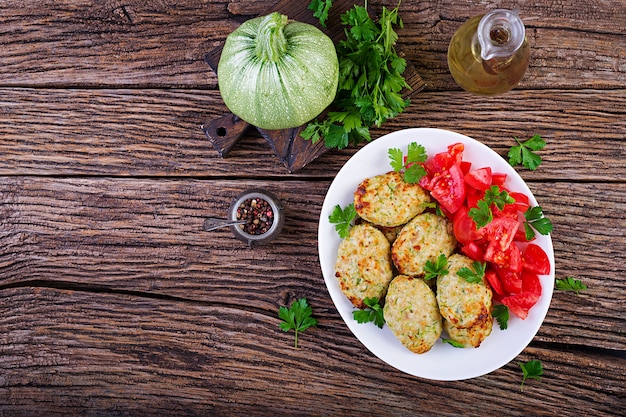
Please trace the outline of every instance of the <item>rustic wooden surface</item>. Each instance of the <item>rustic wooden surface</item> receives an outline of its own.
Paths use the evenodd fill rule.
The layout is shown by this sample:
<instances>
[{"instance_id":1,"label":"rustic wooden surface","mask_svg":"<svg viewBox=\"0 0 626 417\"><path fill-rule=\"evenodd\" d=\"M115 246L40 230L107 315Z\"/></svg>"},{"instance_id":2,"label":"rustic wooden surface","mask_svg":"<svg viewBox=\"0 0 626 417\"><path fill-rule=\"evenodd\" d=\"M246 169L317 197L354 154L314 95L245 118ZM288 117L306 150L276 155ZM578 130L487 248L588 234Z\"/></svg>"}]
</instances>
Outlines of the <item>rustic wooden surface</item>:
<instances>
[{"instance_id":1,"label":"rustic wooden surface","mask_svg":"<svg viewBox=\"0 0 626 417\"><path fill-rule=\"evenodd\" d=\"M497 6L520 9L532 47L531 67L517 90L489 100L461 92L447 71L445 52L451 34L463 21L495 5L485 1L403 1L400 11L405 23L399 44L427 83L427 89L414 97L409 111L373 133L374 137L407 127L440 127L477 138L505 156L514 136L527 137L539 132L548 142L538 171L519 170L555 226L553 235L557 277L576 276L590 288L579 296L556 290L545 322L530 345L511 364L480 378L454 382L434 382L403 374L374 357L352 335L333 306L322 277L317 256L317 222L325 193L336 172L357 149L328 152L295 174L289 174L260 135L251 129L225 159L219 157L199 127L204 121L227 113L202 54L220 44L238 24L268 8L274 1L5 0L0 3L0 401L0 416L269 415L514 415L605 416L626 414L626 355L625 276L626 230L626 4L622 1L502 1ZM224 230L208 233L201 230L204 217L223 215L233 197L249 186L269 187L285 202L287 219L282 233L273 245L250 250ZM320 326L301 334L300 349L292 349L293 336L279 331L277 310L299 297L308 297ZM517 362L540 359L546 371L541 381L529 381L520 393L521 373ZM396 1L371 1L373 10L396 5Z\"/></svg>"}]
</instances>

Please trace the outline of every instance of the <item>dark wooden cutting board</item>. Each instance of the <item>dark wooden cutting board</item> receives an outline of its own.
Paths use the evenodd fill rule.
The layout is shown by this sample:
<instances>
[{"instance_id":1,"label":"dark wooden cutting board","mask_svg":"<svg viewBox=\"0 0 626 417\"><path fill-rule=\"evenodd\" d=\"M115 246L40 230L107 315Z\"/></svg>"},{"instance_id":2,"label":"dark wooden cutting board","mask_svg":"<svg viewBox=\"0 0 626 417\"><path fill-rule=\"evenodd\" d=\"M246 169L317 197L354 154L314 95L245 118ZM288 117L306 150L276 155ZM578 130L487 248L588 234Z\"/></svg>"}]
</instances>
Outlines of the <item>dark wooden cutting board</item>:
<instances>
[{"instance_id":1,"label":"dark wooden cutting board","mask_svg":"<svg viewBox=\"0 0 626 417\"><path fill-rule=\"evenodd\" d=\"M257 129L270 145L278 157L290 172L294 172L302 168L329 149L325 147L323 140L313 143L300 137L300 133L305 126L295 128L279 130L271 130ZM341 23L340 15L355 5L354 1L342 0L334 0L327 23L327 28L323 28L319 25L319 21L308 8L309 1L303 0L282 0L266 11L264 15L276 11L286 15L291 19L312 24L319 28L331 38L335 43L345 38L344 27ZM221 157L225 157L249 127L250 125L233 114L229 114L214 120L209 120L201 126L207 137ZM407 61L407 67L404 74L405 79L412 89L406 91L405 98L424 89L426 85L411 63ZM204 60L217 75L217 69L223 46L223 44L204 55Z\"/></svg>"}]
</instances>

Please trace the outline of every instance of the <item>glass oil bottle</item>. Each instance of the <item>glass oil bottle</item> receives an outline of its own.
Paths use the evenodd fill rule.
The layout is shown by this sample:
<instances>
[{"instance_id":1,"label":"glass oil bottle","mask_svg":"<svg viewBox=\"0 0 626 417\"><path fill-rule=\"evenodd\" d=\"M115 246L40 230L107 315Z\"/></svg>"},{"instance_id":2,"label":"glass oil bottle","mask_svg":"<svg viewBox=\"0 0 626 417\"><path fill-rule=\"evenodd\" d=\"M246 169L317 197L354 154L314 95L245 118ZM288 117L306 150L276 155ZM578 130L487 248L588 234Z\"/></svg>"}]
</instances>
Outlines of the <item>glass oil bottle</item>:
<instances>
[{"instance_id":1,"label":"glass oil bottle","mask_svg":"<svg viewBox=\"0 0 626 417\"><path fill-rule=\"evenodd\" d=\"M528 67L530 55L530 49L525 34L525 27L517 12L503 9L496 9L484 15L480 15L472 18L463 24L454 34L449 45L447 58L450 71L456 82L465 90L474 93L484 95L494 95L506 92L514 88L523 77Z\"/></svg>"}]
</instances>

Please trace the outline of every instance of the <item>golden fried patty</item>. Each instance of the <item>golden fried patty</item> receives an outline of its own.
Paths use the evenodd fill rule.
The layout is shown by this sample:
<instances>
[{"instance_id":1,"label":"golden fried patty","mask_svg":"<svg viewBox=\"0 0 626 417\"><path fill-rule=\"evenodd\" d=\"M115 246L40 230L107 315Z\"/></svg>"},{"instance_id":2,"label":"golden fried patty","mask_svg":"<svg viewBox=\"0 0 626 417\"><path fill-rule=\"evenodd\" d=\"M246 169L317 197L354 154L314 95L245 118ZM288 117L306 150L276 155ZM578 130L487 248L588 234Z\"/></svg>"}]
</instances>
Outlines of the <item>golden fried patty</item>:
<instances>
[{"instance_id":1,"label":"golden fried patty","mask_svg":"<svg viewBox=\"0 0 626 417\"><path fill-rule=\"evenodd\" d=\"M442 331L442 319L437 306L435 294L423 279L400 275L395 278L390 283L383 310L386 323L401 343L411 351L417 353L423 353L429 351L440 336Z\"/></svg>"},{"instance_id":2,"label":"golden fried patty","mask_svg":"<svg viewBox=\"0 0 626 417\"><path fill-rule=\"evenodd\" d=\"M393 279L390 256L390 246L389 242L382 232L370 224L364 223L352 227L347 238L343 240L339 246L338 255L335 266L335 273L342 291L356 308L365 308L364 298L375 297L382 301L386 293L389 283Z\"/></svg>"},{"instance_id":3,"label":"golden fried patty","mask_svg":"<svg viewBox=\"0 0 626 417\"><path fill-rule=\"evenodd\" d=\"M407 223L410 219L424 211L427 203L431 201L430 196L419 184L407 184L400 173L391 171L385 174L367 178L361 182L354 194L354 205L358 215L367 221L382 226L392 227Z\"/></svg>"},{"instance_id":4,"label":"golden fried patty","mask_svg":"<svg viewBox=\"0 0 626 417\"><path fill-rule=\"evenodd\" d=\"M487 320L491 321L492 293L490 287L484 283L484 279L476 283L471 283L458 275L458 271L464 267L471 268L473 261L464 255L454 254L448 258L448 274L437 277L437 300L442 317L449 322L451 326L461 329L466 329L476 324Z\"/></svg>"},{"instance_id":5,"label":"golden fried patty","mask_svg":"<svg viewBox=\"0 0 626 417\"><path fill-rule=\"evenodd\" d=\"M424 213L417 216L404 226L394 242L391 249L393 263L401 274L410 275L423 275L426 262L435 259L442 253L448 256L454 251L457 242L453 235L452 224L446 219L431 213Z\"/></svg>"},{"instance_id":6,"label":"golden fried patty","mask_svg":"<svg viewBox=\"0 0 626 417\"><path fill-rule=\"evenodd\" d=\"M491 334L493 323L491 315L484 320L478 322L468 328L459 328L451 325L449 321L444 320L443 325L444 329L451 340L461 343L465 347L479 347L484 339Z\"/></svg>"}]
</instances>

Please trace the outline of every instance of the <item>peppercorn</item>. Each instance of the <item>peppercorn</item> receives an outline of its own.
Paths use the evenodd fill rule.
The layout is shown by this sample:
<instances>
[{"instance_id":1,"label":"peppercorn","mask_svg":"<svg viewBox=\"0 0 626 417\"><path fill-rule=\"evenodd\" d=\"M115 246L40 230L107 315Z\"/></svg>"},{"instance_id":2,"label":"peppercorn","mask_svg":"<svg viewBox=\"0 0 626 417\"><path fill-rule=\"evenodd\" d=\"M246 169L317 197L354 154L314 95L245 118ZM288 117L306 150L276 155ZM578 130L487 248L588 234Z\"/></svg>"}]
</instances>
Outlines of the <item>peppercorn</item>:
<instances>
[{"instance_id":1,"label":"peppercorn","mask_svg":"<svg viewBox=\"0 0 626 417\"><path fill-rule=\"evenodd\" d=\"M251 235L258 235L266 233L272 226L274 219L274 215L273 210L269 202L261 198L257 197L244 200L237 208L236 215L237 220L245 220L248 222L240 225L239 226L242 231Z\"/></svg>"}]
</instances>

